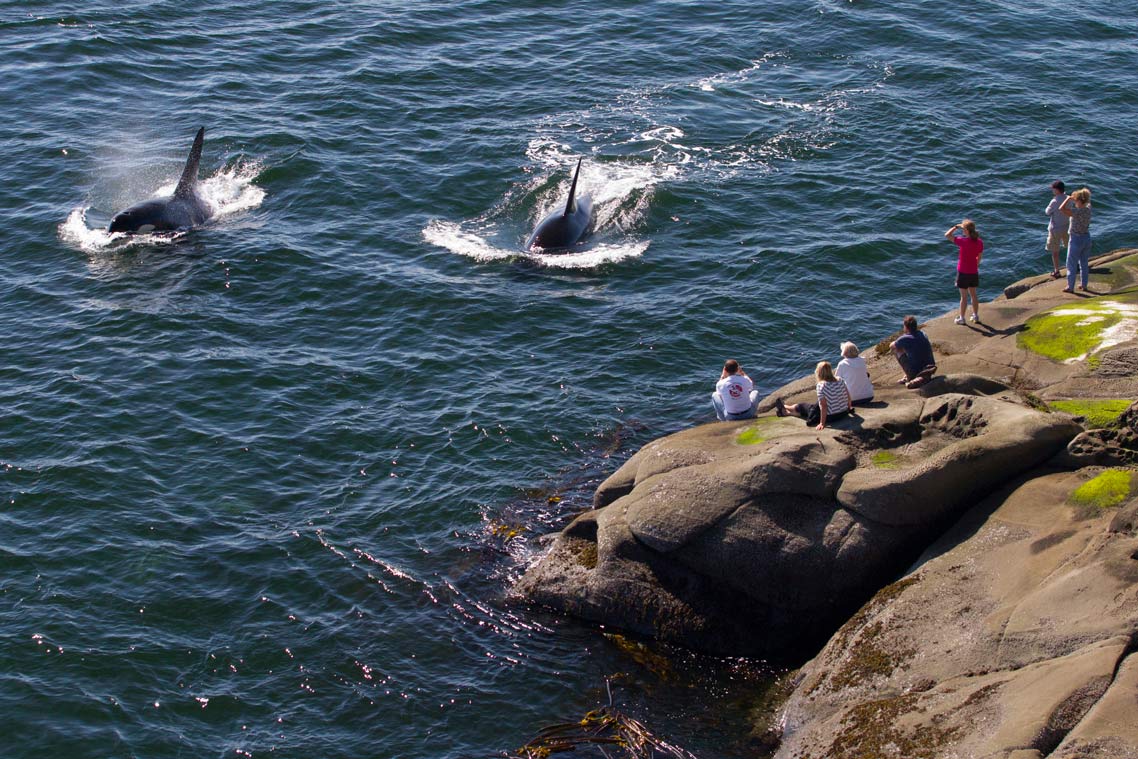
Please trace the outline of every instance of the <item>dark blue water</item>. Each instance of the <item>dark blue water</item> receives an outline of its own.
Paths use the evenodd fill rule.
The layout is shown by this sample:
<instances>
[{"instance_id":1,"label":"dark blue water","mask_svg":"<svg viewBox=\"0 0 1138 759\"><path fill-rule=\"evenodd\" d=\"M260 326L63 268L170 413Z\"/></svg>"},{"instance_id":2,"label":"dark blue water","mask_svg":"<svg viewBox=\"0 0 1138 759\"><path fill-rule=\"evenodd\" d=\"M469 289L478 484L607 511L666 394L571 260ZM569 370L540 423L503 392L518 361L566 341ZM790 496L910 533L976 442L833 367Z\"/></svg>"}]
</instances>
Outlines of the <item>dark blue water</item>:
<instances>
[{"instance_id":1,"label":"dark blue water","mask_svg":"<svg viewBox=\"0 0 1138 759\"><path fill-rule=\"evenodd\" d=\"M1095 251L1134 244L1138 86L1138 15L1132 2L898 3L835 0L742 2L208 2L0 3L0 278L3 507L0 511L0 755L15 757L469 757L515 749L547 723L573 719L607 700L606 678L620 707L703 758L748 755L747 715L770 674L761 662L715 660L633 644L592 627L505 602L510 584L542 550L537 539L589 505L592 488L646 440L711 418L707 397L724 358L737 357L765 391L803 374L847 338L867 346L898 328L901 315L937 316L953 305L954 248L940 234L965 215L974 218L986 243L981 295L991 299L1009 281L1050 268L1043 247L1048 184L1056 178L1093 188ZM114 212L175 185L196 127L204 125L203 190L219 212L211 225L175 239L119 240L100 231ZM518 253L535 221L562 202L576 157L585 156L581 184L596 200L599 227L587 248L564 257Z\"/></svg>"}]
</instances>

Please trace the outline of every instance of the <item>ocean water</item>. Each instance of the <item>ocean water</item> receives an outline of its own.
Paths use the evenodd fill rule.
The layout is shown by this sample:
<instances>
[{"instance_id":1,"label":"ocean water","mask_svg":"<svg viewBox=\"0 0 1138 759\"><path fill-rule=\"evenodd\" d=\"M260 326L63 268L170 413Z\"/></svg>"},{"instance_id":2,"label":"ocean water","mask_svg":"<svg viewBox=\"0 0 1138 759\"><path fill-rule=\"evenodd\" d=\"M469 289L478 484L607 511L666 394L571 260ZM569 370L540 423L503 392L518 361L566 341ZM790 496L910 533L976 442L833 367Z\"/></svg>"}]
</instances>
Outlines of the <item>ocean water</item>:
<instances>
[{"instance_id":1,"label":"ocean water","mask_svg":"<svg viewBox=\"0 0 1138 759\"><path fill-rule=\"evenodd\" d=\"M592 489L645 441L711 419L708 395L724 358L737 357L765 392L806 373L848 338L866 347L897 329L904 313L930 318L954 306L954 249L940 235L968 215L987 242L980 292L988 300L1014 279L1047 270L1044 210L1053 178L1093 188L1095 251L1134 244L1138 181L1138 5L1115 0L943 3L866 0L574 2L118 2L0 2L0 328L3 334L0 543L0 754L6 757L488 757L517 748L547 724L573 720L611 698L652 730L704 759L761 755L747 736L749 714L773 672L765 662L708 658L637 641L507 600L510 585L542 552L540 539L589 506ZM208 226L173 238L109 236L103 230L114 211L174 187L197 127L206 126L202 189L218 213ZM564 256L521 253L521 244L542 215L562 203L578 156L599 223L588 244Z\"/></svg>"}]
</instances>

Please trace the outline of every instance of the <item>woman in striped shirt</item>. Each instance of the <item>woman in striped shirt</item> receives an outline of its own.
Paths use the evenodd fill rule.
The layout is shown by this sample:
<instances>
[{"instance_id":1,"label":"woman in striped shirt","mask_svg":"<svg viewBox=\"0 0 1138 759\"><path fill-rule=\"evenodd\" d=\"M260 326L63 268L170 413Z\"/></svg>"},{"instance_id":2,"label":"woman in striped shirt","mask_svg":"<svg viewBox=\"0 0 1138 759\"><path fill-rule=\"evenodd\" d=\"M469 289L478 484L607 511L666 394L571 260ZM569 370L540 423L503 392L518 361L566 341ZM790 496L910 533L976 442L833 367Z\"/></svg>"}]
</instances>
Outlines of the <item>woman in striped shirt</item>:
<instances>
[{"instance_id":1,"label":"woman in striped shirt","mask_svg":"<svg viewBox=\"0 0 1138 759\"><path fill-rule=\"evenodd\" d=\"M777 416L797 415L805 419L808 425L814 425L816 429L823 430L828 422L846 416L852 412L852 404L848 389L843 380L835 376L831 364L827 361L820 361L815 369L817 403L809 403L785 404L780 397L775 400Z\"/></svg>"}]
</instances>

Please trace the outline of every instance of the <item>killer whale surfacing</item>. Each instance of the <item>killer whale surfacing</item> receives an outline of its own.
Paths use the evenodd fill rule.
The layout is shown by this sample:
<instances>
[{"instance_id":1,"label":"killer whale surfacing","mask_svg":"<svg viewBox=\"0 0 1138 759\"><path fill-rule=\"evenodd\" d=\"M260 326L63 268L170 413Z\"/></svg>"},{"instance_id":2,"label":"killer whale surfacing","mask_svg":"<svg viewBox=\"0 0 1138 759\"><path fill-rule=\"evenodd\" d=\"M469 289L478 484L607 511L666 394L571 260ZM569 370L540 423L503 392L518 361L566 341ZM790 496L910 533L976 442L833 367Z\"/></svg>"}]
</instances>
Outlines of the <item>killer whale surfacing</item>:
<instances>
[{"instance_id":1,"label":"killer whale surfacing","mask_svg":"<svg viewBox=\"0 0 1138 759\"><path fill-rule=\"evenodd\" d=\"M591 232L594 221L592 200L587 194L577 199L576 194L582 158L578 162L565 208L546 217L538 224L525 245L526 250L538 249L549 252L562 252L579 242Z\"/></svg>"},{"instance_id":2,"label":"killer whale surfacing","mask_svg":"<svg viewBox=\"0 0 1138 759\"><path fill-rule=\"evenodd\" d=\"M204 127L200 127L196 135L188 159L174 193L169 198L157 198L138 203L114 215L108 227L108 233L170 232L199 226L210 218L212 211L209 203L200 196L198 189L198 172L204 138Z\"/></svg>"}]
</instances>

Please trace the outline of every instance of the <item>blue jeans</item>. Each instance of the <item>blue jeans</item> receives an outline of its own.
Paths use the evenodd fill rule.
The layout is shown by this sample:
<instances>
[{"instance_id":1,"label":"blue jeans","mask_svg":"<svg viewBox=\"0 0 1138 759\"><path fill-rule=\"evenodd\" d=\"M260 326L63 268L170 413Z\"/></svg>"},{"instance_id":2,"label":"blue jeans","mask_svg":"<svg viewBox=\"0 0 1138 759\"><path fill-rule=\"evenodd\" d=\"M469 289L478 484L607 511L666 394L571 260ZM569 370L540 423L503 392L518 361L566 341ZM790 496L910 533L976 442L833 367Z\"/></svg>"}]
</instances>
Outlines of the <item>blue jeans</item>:
<instances>
[{"instance_id":1,"label":"blue jeans","mask_svg":"<svg viewBox=\"0 0 1138 759\"><path fill-rule=\"evenodd\" d=\"M724 402L720 393L716 391L711 394L712 403L716 413L717 419L721 421L734 421L750 419L755 417L757 413L758 397L758 390L751 390L749 397L751 404L749 409L743 412L737 413L727 413L725 410Z\"/></svg>"},{"instance_id":2,"label":"blue jeans","mask_svg":"<svg viewBox=\"0 0 1138 759\"><path fill-rule=\"evenodd\" d=\"M1081 270L1081 284L1084 289L1088 286L1089 272L1089 257L1091 249L1091 234L1073 234L1070 237L1066 264L1068 269L1067 280L1067 289L1074 290L1076 271Z\"/></svg>"}]
</instances>

